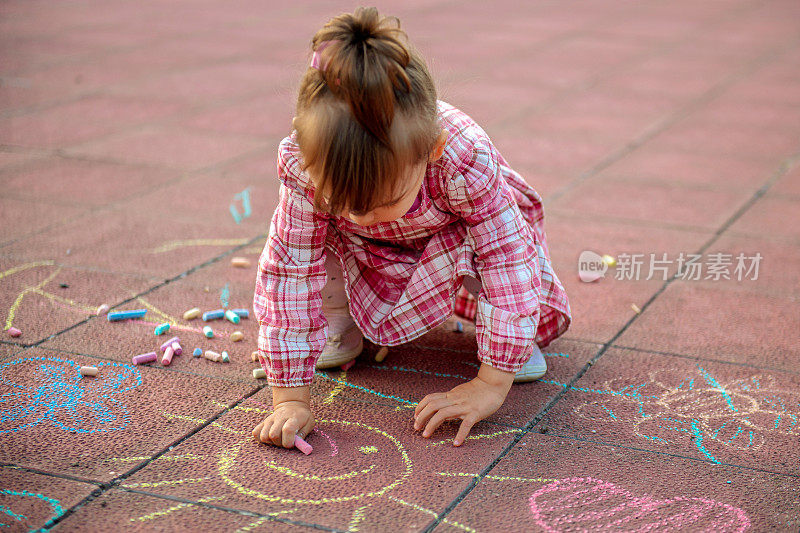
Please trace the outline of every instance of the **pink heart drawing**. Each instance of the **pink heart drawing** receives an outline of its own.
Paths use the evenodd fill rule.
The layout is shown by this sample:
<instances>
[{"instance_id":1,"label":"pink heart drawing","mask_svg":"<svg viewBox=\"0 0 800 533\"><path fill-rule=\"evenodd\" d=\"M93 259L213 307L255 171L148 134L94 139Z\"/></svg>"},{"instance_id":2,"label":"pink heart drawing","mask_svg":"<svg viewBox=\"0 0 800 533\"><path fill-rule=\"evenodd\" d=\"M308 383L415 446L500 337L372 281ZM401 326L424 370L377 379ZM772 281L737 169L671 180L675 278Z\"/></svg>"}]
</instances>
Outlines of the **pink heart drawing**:
<instances>
[{"instance_id":1,"label":"pink heart drawing","mask_svg":"<svg viewBox=\"0 0 800 533\"><path fill-rule=\"evenodd\" d=\"M529 500L534 519L546 532L569 531L619 531L646 532L660 530L673 530L742 532L749 528L750 522L746 514L742 509L709 499L690 497L677 497L661 500L648 496L637 496L609 482L591 478L570 478L555 481L534 492Z\"/></svg>"}]
</instances>

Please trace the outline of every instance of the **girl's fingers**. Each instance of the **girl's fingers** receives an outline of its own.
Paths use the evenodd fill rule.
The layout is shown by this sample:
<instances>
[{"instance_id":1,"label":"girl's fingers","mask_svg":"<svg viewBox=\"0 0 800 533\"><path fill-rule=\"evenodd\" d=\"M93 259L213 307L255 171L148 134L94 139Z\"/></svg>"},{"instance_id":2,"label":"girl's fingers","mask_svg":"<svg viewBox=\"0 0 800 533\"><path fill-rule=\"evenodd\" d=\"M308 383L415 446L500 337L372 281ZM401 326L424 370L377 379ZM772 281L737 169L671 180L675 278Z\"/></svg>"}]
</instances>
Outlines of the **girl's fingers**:
<instances>
[{"instance_id":1,"label":"girl's fingers","mask_svg":"<svg viewBox=\"0 0 800 533\"><path fill-rule=\"evenodd\" d=\"M259 441L260 441L260 436L261 430L264 424L264 421L262 421L253 428L252 432L253 438Z\"/></svg>"},{"instance_id":2,"label":"girl's fingers","mask_svg":"<svg viewBox=\"0 0 800 533\"><path fill-rule=\"evenodd\" d=\"M426 426L422 436L428 438L444 421L448 417L457 415L459 411L457 406L449 406L439 410L430 420Z\"/></svg>"},{"instance_id":3,"label":"girl's fingers","mask_svg":"<svg viewBox=\"0 0 800 533\"><path fill-rule=\"evenodd\" d=\"M463 420L460 426L456 436L453 442L454 446L461 446L467 437L471 429L477 421L475 415L467 415Z\"/></svg>"},{"instance_id":4,"label":"girl's fingers","mask_svg":"<svg viewBox=\"0 0 800 533\"><path fill-rule=\"evenodd\" d=\"M417 418L422 410L433 400L446 396L446 393L433 393L425 396L418 404L415 408L414 417Z\"/></svg>"},{"instance_id":5,"label":"girl's fingers","mask_svg":"<svg viewBox=\"0 0 800 533\"><path fill-rule=\"evenodd\" d=\"M294 443L295 437L299 431L295 426L295 422L288 422L283 426L282 437L282 446L285 448L290 448L294 447Z\"/></svg>"},{"instance_id":6,"label":"girl's fingers","mask_svg":"<svg viewBox=\"0 0 800 533\"><path fill-rule=\"evenodd\" d=\"M418 415L414 424L415 430L418 430L425 426L429 418L441 409L451 404L445 398L430 401Z\"/></svg>"},{"instance_id":7,"label":"girl's fingers","mask_svg":"<svg viewBox=\"0 0 800 533\"><path fill-rule=\"evenodd\" d=\"M263 423L260 433L260 441L266 443L272 442L269 436L270 430L273 424L274 424L274 420L269 416Z\"/></svg>"}]
</instances>

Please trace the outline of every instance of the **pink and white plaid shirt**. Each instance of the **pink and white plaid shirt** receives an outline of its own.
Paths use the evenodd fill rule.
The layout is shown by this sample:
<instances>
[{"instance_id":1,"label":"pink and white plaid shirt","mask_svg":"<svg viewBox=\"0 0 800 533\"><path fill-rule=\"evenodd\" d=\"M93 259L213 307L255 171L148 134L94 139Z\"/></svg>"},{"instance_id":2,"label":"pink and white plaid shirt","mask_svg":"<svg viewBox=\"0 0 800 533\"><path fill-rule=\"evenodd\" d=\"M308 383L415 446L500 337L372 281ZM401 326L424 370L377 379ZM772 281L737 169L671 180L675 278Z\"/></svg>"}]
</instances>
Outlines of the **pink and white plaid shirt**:
<instances>
[{"instance_id":1,"label":"pink and white plaid shirt","mask_svg":"<svg viewBox=\"0 0 800 533\"><path fill-rule=\"evenodd\" d=\"M468 115L444 102L438 102L440 124L449 134L443 157L428 166L416 207L398 220L364 227L344 218L313 210L314 185L300 167L300 153L293 134L282 141L279 148L280 200L272 218L267 242L260 258L253 306L260 325L258 344L260 360L271 386L289 387L309 385L327 338L327 323L322 313L321 291L326 282L325 253L335 253L342 265L351 314L366 338L378 345L392 346L411 341L446 321L453 313L455 300L465 274L478 278L483 286L477 303L476 330L480 361L503 371L517 372L531 355L534 341L544 347L564 332L572 321L567 296L551 265L543 227L541 198L505 161L486 134Z\"/></svg>"}]
</instances>

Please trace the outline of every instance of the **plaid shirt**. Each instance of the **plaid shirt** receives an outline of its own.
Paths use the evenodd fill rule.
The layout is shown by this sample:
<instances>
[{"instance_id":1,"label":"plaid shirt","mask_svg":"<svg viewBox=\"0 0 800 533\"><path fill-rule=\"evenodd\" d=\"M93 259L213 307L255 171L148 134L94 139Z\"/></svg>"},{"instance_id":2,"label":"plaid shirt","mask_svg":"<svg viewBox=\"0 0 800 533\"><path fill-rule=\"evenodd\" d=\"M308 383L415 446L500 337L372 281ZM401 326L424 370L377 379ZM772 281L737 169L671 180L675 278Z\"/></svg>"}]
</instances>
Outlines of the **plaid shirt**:
<instances>
[{"instance_id":1,"label":"plaid shirt","mask_svg":"<svg viewBox=\"0 0 800 533\"><path fill-rule=\"evenodd\" d=\"M326 282L325 254L335 253L342 265L351 315L367 339L378 345L392 346L411 341L446 321L453 314L455 301L465 274L478 278L483 286L477 302L476 329L480 361L503 371L517 372L530 356L534 342L544 347L568 329L571 319L567 296L551 265L544 232L541 198L505 161L486 134L470 117L448 104L439 101L439 122L449 135L442 158L428 165L416 206L399 220L363 227L343 218L313 210L314 185L300 167L300 153L293 134L282 141L279 148L280 200L272 218L267 242L260 258L254 298L254 310L260 325L258 344L260 359L270 385L285 387L309 385L327 338L327 323L322 313L321 291Z\"/></svg>"}]
</instances>

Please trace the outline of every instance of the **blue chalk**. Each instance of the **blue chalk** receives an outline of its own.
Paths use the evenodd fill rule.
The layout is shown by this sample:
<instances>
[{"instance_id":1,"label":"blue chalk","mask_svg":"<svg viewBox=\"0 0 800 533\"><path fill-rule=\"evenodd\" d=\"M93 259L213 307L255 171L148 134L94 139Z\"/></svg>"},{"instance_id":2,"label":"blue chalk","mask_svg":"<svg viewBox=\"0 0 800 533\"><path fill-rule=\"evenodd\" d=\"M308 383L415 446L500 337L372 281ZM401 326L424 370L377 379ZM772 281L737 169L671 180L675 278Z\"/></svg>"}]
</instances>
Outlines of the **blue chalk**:
<instances>
[{"instance_id":1,"label":"blue chalk","mask_svg":"<svg viewBox=\"0 0 800 533\"><path fill-rule=\"evenodd\" d=\"M203 329L203 331L204 335L208 338L212 338L214 337L214 333L211 327L209 326L205 326Z\"/></svg>"},{"instance_id":2,"label":"blue chalk","mask_svg":"<svg viewBox=\"0 0 800 533\"><path fill-rule=\"evenodd\" d=\"M156 327L154 331L155 335L161 335L166 332L170 330L170 324L168 323L162 323Z\"/></svg>"},{"instance_id":3,"label":"blue chalk","mask_svg":"<svg viewBox=\"0 0 800 533\"><path fill-rule=\"evenodd\" d=\"M107 317L108 321L118 321L128 319L136 318L140 318L144 317L147 311L146 309L137 309L139 310L122 311L118 312L108 313Z\"/></svg>"},{"instance_id":4,"label":"blue chalk","mask_svg":"<svg viewBox=\"0 0 800 533\"><path fill-rule=\"evenodd\" d=\"M193 356L196 357L200 357L202 354L202 349L198 348L195 348L194 352L193 350Z\"/></svg>"},{"instance_id":5,"label":"blue chalk","mask_svg":"<svg viewBox=\"0 0 800 533\"><path fill-rule=\"evenodd\" d=\"M245 319L249 318L249 310L247 309L232 309L231 311L237 315L241 318Z\"/></svg>"},{"instance_id":6,"label":"blue chalk","mask_svg":"<svg viewBox=\"0 0 800 533\"><path fill-rule=\"evenodd\" d=\"M225 314L225 309L220 309L216 310L207 312L202 315L202 321L206 321L223 318Z\"/></svg>"}]
</instances>

